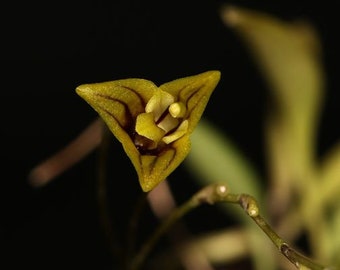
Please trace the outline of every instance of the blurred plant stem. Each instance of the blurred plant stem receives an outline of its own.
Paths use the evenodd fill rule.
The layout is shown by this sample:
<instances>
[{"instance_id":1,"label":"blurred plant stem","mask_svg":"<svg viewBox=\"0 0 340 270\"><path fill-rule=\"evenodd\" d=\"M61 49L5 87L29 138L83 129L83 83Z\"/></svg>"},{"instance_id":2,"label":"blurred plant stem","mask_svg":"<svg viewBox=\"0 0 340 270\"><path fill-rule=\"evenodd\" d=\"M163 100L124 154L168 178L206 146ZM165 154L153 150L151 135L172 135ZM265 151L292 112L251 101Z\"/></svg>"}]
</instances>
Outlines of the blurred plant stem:
<instances>
[{"instance_id":1,"label":"blurred plant stem","mask_svg":"<svg viewBox=\"0 0 340 270\"><path fill-rule=\"evenodd\" d=\"M326 268L312 261L299 253L289 246L269 225L260 214L256 200L252 196L245 194L237 194L229 193L227 186L218 184L213 184L203 188L183 204L175 209L154 232L138 253L133 259L129 268L129 270L137 270L141 268L145 260L160 238L168 231L171 226L189 212L201 205L206 203L212 205L219 202L224 202L236 204L239 204L242 208L255 222L266 234L282 254L299 269L303 269L303 267L314 270L321 270Z\"/></svg>"}]
</instances>

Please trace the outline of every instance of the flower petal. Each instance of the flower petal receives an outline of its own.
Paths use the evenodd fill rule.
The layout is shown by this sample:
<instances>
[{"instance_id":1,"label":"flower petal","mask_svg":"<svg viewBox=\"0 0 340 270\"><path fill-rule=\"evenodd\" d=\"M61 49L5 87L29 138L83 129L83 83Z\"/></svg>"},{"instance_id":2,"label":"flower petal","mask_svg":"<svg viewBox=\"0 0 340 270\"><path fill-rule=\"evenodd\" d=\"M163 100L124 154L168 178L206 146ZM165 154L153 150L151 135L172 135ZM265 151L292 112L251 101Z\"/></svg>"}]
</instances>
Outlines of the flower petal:
<instances>
[{"instance_id":1,"label":"flower petal","mask_svg":"<svg viewBox=\"0 0 340 270\"><path fill-rule=\"evenodd\" d=\"M177 102L181 102L185 104L187 108L187 110L185 118L189 120L188 132L191 133L197 124L200 119L203 112L213 91L218 83L220 79L220 71L209 71L196 75L178 79L169 82L161 85L160 88L165 91L171 94L172 96L177 97Z\"/></svg>"},{"instance_id":2,"label":"flower petal","mask_svg":"<svg viewBox=\"0 0 340 270\"><path fill-rule=\"evenodd\" d=\"M145 108L146 113L153 112L156 122L160 118L163 113L169 106L171 104L174 102L174 97L170 94L166 92L159 90L152 96L152 97L148 102Z\"/></svg>"},{"instance_id":3,"label":"flower petal","mask_svg":"<svg viewBox=\"0 0 340 270\"><path fill-rule=\"evenodd\" d=\"M164 136L162 140L166 143L168 144L178 139L183 136L183 135L187 133L188 125L188 120L184 120L177 129L178 130L174 131L171 135Z\"/></svg>"},{"instance_id":4,"label":"flower petal","mask_svg":"<svg viewBox=\"0 0 340 270\"><path fill-rule=\"evenodd\" d=\"M156 125L154 121L154 115L151 113L143 113L137 116L136 125L136 131L138 134L158 143L161 140L165 133L165 131Z\"/></svg>"}]
</instances>

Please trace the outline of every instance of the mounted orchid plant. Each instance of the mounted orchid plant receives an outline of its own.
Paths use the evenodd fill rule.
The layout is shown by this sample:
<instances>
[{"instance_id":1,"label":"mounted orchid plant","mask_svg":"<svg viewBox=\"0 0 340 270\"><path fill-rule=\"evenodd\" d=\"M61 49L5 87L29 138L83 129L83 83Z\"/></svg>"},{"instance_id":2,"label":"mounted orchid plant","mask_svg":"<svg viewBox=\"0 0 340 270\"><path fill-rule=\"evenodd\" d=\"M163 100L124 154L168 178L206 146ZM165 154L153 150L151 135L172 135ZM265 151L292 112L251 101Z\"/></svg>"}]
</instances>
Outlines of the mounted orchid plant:
<instances>
[{"instance_id":1,"label":"mounted orchid plant","mask_svg":"<svg viewBox=\"0 0 340 270\"><path fill-rule=\"evenodd\" d=\"M142 269L156 243L187 213L203 204L222 205L224 210L235 215L240 221L240 228L214 232L210 235L189 241L176 249L185 269L212 269L215 264L228 263L244 258L252 258L254 269L336 269L340 264L338 253L340 249L340 204L336 199L340 194L340 152L339 143L320 163L315 156L316 129L324 93L324 76L320 58L319 40L311 25L304 23L290 23L260 12L234 7L222 8L221 17L226 25L236 32L249 48L261 71L268 82L277 106L270 115L266 115L266 153L268 158L269 186L263 188L256 170L219 129L202 117L206 106L221 77L226 75L217 70L212 70L171 81L158 86L151 81L139 78L126 78L119 80L79 85L75 92L90 105L99 115L98 119L73 142L64 149L32 170L30 177L32 185L42 185L47 183L87 154L103 142L103 131L106 126L121 144L136 171L141 189L147 196L152 209L162 222L149 239L124 265L123 269ZM203 188L193 195L188 194L188 201L178 207L166 182L171 179L171 173L181 164L188 167ZM309 245L309 254L298 251L297 240L302 233L306 235ZM231 204L238 204L247 213L230 208ZM161 208L159 202L165 202L167 211Z\"/></svg>"}]
</instances>

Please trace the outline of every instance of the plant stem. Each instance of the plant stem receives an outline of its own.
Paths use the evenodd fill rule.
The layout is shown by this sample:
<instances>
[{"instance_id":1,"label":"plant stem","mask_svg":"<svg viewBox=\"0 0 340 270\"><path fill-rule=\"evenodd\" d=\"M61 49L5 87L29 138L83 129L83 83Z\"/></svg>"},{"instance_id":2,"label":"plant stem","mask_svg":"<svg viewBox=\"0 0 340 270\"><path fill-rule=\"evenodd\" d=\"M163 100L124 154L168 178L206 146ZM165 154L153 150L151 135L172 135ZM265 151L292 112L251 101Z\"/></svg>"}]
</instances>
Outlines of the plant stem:
<instances>
[{"instance_id":1,"label":"plant stem","mask_svg":"<svg viewBox=\"0 0 340 270\"><path fill-rule=\"evenodd\" d=\"M196 203L191 200L188 201L177 208L167 217L155 231L148 240L142 247L138 254L136 255L131 264L129 269L131 270L135 270L140 269L140 267L152 249L156 244L159 239L166 233L173 224L190 211L198 206Z\"/></svg>"},{"instance_id":2,"label":"plant stem","mask_svg":"<svg viewBox=\"0 0 340 270\"><path fill-rule=\"evenodd\" d=\"M326 268L312 261L308 258L299 253L290 247L269 225L260 214L257 202L252 196L245 194L234 194L230 193L226 185L222 184L213 184L203 188L193 196L186 202L174 210L155 231L148 240L142 247L138 254L133 259L129 269L132 270L139 270L148 255L156 244L160 237L164 235L172 225L190 211L205 203L213 205L218 202L223 202L239 204L244 210L266 234L282 254L299 269L307 268L313 270L321 270Z\"/></svg>"},{"instance_id":3,"label":"plant stem","mask_svg":"<svg viewBox=\"0 0 340 270\"><path fill-rule=\"evenodd\" d=\"M122 257L121 252L114 243L118 241L114 231L112 219L109 207L109 203L107 185L107 165L109 144L111 136L107 128L103 124L102 129L102 140L99 146L97 154L97 182L96 182L99 217L105 236L109 248L113 259L112 264L116 265L115 258Z\"/></svg>"}]
</instances>

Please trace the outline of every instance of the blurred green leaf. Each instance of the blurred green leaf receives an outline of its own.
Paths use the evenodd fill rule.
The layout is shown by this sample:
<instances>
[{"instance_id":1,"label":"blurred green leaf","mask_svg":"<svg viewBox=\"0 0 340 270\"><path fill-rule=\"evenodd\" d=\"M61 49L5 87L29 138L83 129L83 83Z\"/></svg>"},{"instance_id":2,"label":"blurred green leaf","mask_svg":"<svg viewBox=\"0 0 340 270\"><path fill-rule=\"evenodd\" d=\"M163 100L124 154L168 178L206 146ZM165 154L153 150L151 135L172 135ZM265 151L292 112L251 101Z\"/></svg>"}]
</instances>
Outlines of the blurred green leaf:
<instances>
[{"instance_id":1,"label":"blurred green leaf","mask_svg":"<svg viewBox=\"0 0 340 270\"><path fill-rule=\"evenodd\" d=\"M268 112L265 116L266 122L265 138L269 176L271 185L268 189L270 213L284 221L283 213L297 211L298 221L307 232L311 253L319 259L326 258L326 251L330 243L326 238L326 234L322 231L326 225L325 221L326 213L323 208L325 201L319 191L337 186L334 180L328 180L328 187L323 186L325 181L321 182L316 154L316 146L317 130L325 93L325 78L322 60L320 40L312 25L305 21L288 22L268 14L243 8L228 6L221 13L225 24L235 31L249 49L250 53L268 84L269 93ZM331 179L335 169L330 169L325 178Z\"/></svg>"},{"instance_id":2,"label":"blurred green leaf","mask_svg":"<svg viewBox=\"0 0 340 270\"><path fill-rule=\"evenodd\" d=\"M245 43L267 82L270 90L269 110L266 116L268 123L267 127L268 159L272 180L280 184L286 185L287 181L301 189L309 178L310 171L314 166L314 159L316 128L318 123L321 106L323 99L324 86L323 69L320 57L320 47L319 40L312 26L306 22L287 22L265 13L237 7L227 7L222 14L225 23L235 31Z\"/></svg>"}]
</instances>

